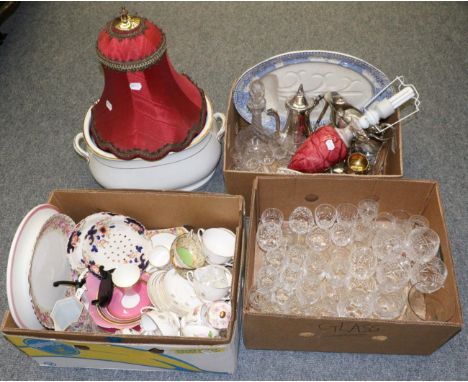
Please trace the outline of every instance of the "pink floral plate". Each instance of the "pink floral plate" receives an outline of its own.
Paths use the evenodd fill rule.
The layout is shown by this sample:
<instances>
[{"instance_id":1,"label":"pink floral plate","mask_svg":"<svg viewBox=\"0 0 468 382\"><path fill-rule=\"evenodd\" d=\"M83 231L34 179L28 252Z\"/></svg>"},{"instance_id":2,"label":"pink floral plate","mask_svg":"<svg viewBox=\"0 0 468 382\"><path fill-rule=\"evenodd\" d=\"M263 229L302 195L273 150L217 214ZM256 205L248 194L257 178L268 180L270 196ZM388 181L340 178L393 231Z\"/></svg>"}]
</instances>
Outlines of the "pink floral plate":
<instances>
[{"instance_id":1,"label":"pink floral plate","mask_svg":"<svg viewBox=\"0 0 468 382\"><path fill-rule=\"evenodd\" d=\"M10 250L7 268L7 294L10 313L18 327L22 328L40 330L44 328L38 320L34 312L30 299L29 293L28 272L30 265L34 247L36 240L42 227L51 216L59 213L58 208L50 204L42 204L33 208L23 219L17 229Z\"/></svg>"}]
</instances>

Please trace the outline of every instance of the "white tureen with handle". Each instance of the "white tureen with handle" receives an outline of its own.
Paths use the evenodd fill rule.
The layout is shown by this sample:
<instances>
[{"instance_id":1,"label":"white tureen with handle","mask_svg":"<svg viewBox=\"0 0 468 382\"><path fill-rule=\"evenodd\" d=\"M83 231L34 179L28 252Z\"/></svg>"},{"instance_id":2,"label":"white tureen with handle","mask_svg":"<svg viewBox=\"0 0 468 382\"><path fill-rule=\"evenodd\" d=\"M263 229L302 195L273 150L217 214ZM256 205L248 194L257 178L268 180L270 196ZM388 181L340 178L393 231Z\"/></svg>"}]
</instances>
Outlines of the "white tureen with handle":
<instances>
[{"instance_id":1,"label":"white tureen with handle","mask_svg":"<svg viewBox=\"0 0 468 382\"><path fill-rule=\"evenodd\" d=\"M74 149L81 157L87 161L92 174L97 182L106 188L119 188L177 190L191 191L204 185L213 175L221 154L221 141L224 135L226 119L223 113L213 113L210 101L206 97L207 105L207 117L204 128L188 147L179 152L171 152L165 157L157 161L148 161L138 158L131 160L122 160L110 153L102 150L95 144L90 134L92 105L85 116L83 131L76 135L73 142ZM218 130L217 121L221 121L221 126Z\"/></svg>"}]
</instances>

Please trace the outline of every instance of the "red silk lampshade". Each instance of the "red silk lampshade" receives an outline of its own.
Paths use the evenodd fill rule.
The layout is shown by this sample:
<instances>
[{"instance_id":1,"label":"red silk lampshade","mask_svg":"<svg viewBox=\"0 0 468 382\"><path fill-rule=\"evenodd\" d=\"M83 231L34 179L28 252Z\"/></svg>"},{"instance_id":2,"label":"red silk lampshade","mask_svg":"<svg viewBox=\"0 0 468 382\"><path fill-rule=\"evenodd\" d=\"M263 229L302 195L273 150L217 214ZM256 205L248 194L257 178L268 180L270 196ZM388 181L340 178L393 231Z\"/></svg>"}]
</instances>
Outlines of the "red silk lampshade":
<instances>
[{"instance_id":1,"label":"red silk lampshade","mask_svg":"<svg viewBox=\"0 0 468 382\"><path fill-rule=\"evenodd\" d=\"M176 152L185 149L204 127L206 118L206 102L204 94L188 77L177 72L172 65L167 55L165 34L154 24L143 17L130 17L123 9L121 17L110 21L99 34L97 42L97 53L104 70L105 85L99 101L93 108L92 113L91 136L98 147L113 154L120 159L128 159L140 158L151 161L160 159L170 152Z\"/></svg>"}]
</instances>

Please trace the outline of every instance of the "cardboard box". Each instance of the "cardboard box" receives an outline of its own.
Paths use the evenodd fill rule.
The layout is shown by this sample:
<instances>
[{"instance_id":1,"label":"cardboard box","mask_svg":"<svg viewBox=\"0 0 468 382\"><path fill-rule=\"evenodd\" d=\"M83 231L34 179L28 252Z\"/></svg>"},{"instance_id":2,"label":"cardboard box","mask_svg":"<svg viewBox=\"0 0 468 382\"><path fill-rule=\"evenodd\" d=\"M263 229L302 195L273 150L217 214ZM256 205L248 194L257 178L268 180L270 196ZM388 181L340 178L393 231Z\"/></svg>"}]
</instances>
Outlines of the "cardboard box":
<instances>
[{"instance_id":1,"label":"cardboard box","mask_svg":"<svg viewBox=\"0 0 468 382\"><path fill-rule=\"evenodd\" d=\"M280 175L250 172L233 170L233 162L230 156L231 149L234 145L236 133L248 124L238 113L233 102L232 94L232 88L228 101L226 133L224 139L224 160L223 167L226 191L230 194L235 195L241 195L245 198L247 213L250 211L250 199L253 181L256 176L268 175L269 176L282 176ZM402 137L400 124L396 124L395 147L395 151L389 150L389 152L384 170L384 175L365 175L345 174L341 175L331 174L309 174L297 175L306 178L312 178L318 176L324 176L334 178L339 177L364 179L369 177L382 178L399 178L403 176L403 160ZM397 112L388 119L388 123L393 123L399 119L399 113Z\"/></svg>"},{"instance_id":2,"label":"cardboard box","mask_svg":"<svg viewBox=\"0 0 468 382\"><path fill-rule=\"evenodd\" d=\"M239 336L238 308L241 272L243 265L243 220L244 202L242 197L216 194L175 192L100 190L58 190L52 192L48 202L56 206L76 222L93 213L100 211L109 211L134 217L145 225L147 229L154 229L180 226L186 224L196 227L225 227L236 233L237 237L233 269L233 286L231 292L233 311L232 319L225 338L211 339L201 339L178 337L159 337L124 335L58 332L46 330L33 330L19 329L8 311L2 321L2 332L8 341L42 365L62 367L107 368L146 370L164 369L169 370L204 371L233 373L236 368Z\"/></svg>"},{"instance_id":3,"label":"cardboard box","mask_svg":"<svg viewBox=\"0 0 468 382\"><path fill-rule=\"evenodd\" d=\"M256 240L250 240L248 246L244 292L243 327L244 344L247 348L258 349L299 350L335 352L343 352L428 355L432 353L461 330L463 322L452 257L441 202L439 188L436 182L428 181L373 179L367 178L289 177L260 177L255 180L252 192L249 238L255 238L259 216L264 209L274 207L281 209L286 218L298 206L302 205L314 209L319 203L329 203L333 205L343 202L357 203L361 199L372 197L378 198L382 212L398 209L405 209L411 213L424 215L430 222L431 227L440 235L441 255L449 272L445 286L451 297L454 308L453 318L448 322L434 322L337 318L318 318L299 316L257 313L249 308L247 300L254 281L255 273L261 265L261 257L256 255Z\"/></svg>"}]
</instances>

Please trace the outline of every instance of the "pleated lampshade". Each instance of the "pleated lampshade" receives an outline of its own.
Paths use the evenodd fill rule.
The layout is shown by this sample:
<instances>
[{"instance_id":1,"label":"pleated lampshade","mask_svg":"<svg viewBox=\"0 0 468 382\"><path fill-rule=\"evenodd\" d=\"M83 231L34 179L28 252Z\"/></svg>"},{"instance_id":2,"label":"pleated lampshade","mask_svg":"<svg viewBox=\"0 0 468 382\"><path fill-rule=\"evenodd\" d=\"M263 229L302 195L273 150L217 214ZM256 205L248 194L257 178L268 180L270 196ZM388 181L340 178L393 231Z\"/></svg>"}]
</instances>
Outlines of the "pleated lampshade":
<instances>
[{"instance_id":1,"label":"pleated lampshade","mask_svg":"<svg viewBox=\"0 0 468 382\"><path fill-rule=\"evenodd\" d=\"M93 107L92 116L91 135L95 143L100 149L112 153L118 158L127 160L137 158L153 161L163 158L170 152L176 152L185 149L204 127L206 118L206 101L203 91L194 84L190 78L177 72L172 65L167 54L165 34L155 25L144 17L130 16L123 8L121 16L109 22L99 34L97 42L97 56L103 67L105 83L99 102Z\"/></svg>"}]
</instances>

